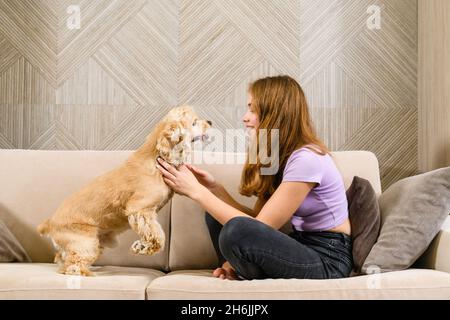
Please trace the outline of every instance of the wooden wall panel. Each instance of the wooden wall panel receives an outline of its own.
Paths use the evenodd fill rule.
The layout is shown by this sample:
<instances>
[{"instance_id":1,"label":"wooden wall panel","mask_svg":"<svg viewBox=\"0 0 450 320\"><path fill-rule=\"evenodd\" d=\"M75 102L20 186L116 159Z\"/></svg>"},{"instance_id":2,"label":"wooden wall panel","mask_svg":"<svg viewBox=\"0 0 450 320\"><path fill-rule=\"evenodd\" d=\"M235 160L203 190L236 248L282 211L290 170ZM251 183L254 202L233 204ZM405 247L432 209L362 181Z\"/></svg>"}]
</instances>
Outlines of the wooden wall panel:
<instances>
[{"instance_id":1,"label":"wooden wall panel","mask_svg":"<svg viewBox=\"0 0 450 320\"><path fill-rule=\"evenodd\" d=\"M450 165L450 0L419 0L419 7L419 131L419 171L424 172Z\"/></svg>"},{"instance_id":2,"label":"wooden wall panel","mask_svg":"<svg viewBox=\"0 0 450 320\"><path fill-rule=\"evenodd\" d=\"M60 149L91 149L108 150L137 148L157 121L174 105L186 103L192 104L221 130L242 127L240 120L246 105L246 92L249 82L267 75L288 74L298 80L306 92L314 122L318 133L332 150L350 150L361 149L373 151L380 161L383 188L417 171L417 130L418 125L417 94L417 0L184 0L0 0L0 148ZM69 5L78 5L81 11L81 29L69 29L66 24L69 15L66 11ZM366 10L373 5L380 7L381 19L380 29L369 29L366 22L370 15Z\"/></svg>"}]
</instances>

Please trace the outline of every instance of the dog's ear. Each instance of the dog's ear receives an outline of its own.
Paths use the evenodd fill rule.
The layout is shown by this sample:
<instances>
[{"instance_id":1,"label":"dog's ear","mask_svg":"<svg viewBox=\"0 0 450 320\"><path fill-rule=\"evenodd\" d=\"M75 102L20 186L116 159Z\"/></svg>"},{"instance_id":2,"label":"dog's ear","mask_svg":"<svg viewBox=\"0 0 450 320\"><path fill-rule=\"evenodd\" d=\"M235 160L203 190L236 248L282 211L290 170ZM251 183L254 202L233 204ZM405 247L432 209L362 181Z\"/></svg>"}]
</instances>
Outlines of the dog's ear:
<instances>
[{"instance_id":1,"label":"dog's ear","mask_svg":"<svg viewBox=\"0 0 450 320\"><path fill-rule=\"evenodd\" d=\"M157 141L156 148L160 156L164 158L167 162L173 162L172 160L178 159L180 155L177 154L181 148L177 148L177 145L182 144L186 138L186 134L185 129L180 121L167 121L164 125L161 131L158 136Z\"/></svg>"}]
</instances>

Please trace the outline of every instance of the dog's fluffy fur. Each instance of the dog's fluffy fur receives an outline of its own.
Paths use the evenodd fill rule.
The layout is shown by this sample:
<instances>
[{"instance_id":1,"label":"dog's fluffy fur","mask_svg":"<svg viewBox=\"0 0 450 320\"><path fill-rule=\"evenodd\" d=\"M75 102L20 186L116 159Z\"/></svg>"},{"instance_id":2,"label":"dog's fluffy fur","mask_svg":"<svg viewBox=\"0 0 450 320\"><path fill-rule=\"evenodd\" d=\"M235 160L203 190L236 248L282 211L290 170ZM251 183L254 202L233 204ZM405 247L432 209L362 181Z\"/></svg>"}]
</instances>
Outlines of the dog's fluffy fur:
<instances>
[{"instance_id":1,"label":"dog's fluffy fur","mask_svg":"<svg viewBox=\"0 0 450 320\"><path fill-rule=\"evenodd\" d=\"M190 149L191 142L200 138L204 138L211 123L206 120L200 120L190 106L183 106L171 110L147 138L145 143L129 157L123 165L95 179L82 189L66 199L51 218L39 225L37 229L40 234L50 236L56 249L55 262L60 265L59 272L66 274L91 275L90 267L97 259L104 247L113 247L115 243L115 235L131 227L141 238L134 242L131 249L134 253L149 255L156 253L164 249L165 235L157 219L157 211L166 204L173 194L172 190L165 184L160 173L156 167L156 160L159 156L176 166L184 162Z\"/></svg>"}]
</instances>

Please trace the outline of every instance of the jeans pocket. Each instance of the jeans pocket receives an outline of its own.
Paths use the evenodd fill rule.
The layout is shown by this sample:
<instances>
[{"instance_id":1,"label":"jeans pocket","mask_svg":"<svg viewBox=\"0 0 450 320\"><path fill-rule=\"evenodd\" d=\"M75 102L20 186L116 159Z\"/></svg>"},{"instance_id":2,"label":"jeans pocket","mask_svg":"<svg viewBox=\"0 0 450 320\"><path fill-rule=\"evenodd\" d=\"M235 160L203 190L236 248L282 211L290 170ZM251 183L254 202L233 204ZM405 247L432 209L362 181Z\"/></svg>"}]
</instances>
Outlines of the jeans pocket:
<instances>
[{"instance_id":1,"label":"jeans pocket","mask_svg":"<svg viewBox=\"0 0 450 320\"><path fill-rule=\"evenodd\" d=\"M345 263L338 259L332 258L323 258L325 266L325 268L328 274L328 278L333 279L337 279L347 277L350 272L350 270L347 271L347 268Z\"/></svg>"},{"instance_id":2,"label":"jeans pocket","mask_svg":"<svg viewBox=\"0 0 450 320\"><path fill-rule=\"evenodd\" d=\"M333 239L330 243L329 256L330 260L334 266L337 270L339 277L347 277L351 271L353 267L353 263L352 250L351 246L349 247L348 243L343 238Z\"/></svg>"},{"instance_id":3,"label":"jeans pocket","mask_svg":"<svg viewBox=\"0 0 450 320\"><path fill-rule=\"evenodd\" d=\"M352 259L348 258L346 255L342 255L340 260L339 261L339 269L341 270L342 274L344 277L348 277L350 273L353 268L353 263Z\"/></svg>"}]
</instances>

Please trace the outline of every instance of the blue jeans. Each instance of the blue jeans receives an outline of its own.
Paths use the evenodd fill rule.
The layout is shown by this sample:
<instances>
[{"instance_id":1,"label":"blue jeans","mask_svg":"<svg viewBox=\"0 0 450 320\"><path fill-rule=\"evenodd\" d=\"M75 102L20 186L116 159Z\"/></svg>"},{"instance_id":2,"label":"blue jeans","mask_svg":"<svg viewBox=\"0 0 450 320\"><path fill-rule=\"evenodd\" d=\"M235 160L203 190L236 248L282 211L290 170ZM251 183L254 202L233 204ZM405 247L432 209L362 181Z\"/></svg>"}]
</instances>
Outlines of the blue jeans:
<instances>
[{"instance_id":1,"label":"blue jeans","mask_svg":"<svg viewBox=\"0 0 450 320\"><path fill-rule=\"evenodd\" d=\"M205 218L214 247L219 258L220 266L225 261L229 262L241 279L289 278L310 279L327 279L348 277L353 267L352 252L352 238L344 233L324 232L301 232L295 230L288 235L276 230L257 220L245 217L236 217L230 220L223 226L207 212Z\"/></svg>"}]
</instances>

